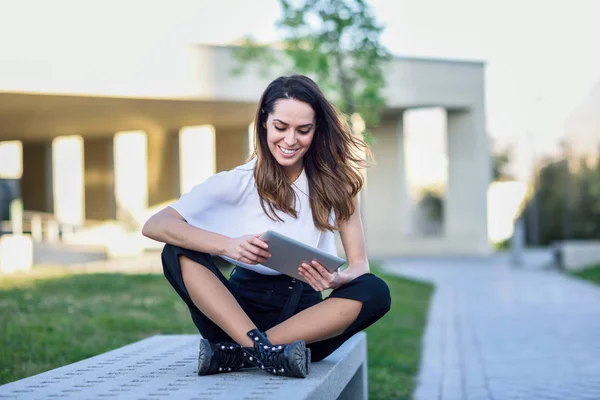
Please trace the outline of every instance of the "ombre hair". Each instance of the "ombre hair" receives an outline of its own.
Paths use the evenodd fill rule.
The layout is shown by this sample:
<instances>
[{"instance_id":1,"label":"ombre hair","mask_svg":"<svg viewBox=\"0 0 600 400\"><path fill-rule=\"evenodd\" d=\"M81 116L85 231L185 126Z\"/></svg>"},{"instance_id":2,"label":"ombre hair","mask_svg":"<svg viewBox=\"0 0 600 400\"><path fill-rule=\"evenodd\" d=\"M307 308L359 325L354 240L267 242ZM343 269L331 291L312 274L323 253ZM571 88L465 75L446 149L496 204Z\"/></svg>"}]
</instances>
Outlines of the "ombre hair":
<instances>
[{"instance_id":1,"label":"ombre hair","mask_svg":"<svg viewBox=\"0 0 600 400\"><path fill-rule=\"evenodd\" d=\"M314 224L321 231L339 229L339 224L349 219L355 211L355 199L365 182L359 169L368 166L367 159L373 158L369 146L360 138L354 135L345 117L326 98L316 83L308 77L300 75L293 75L278 78L271 82L262 95L256 113L254 132L255 138L254 152L251 157L257 159L254 175L262 208L271 219L282 221L275 211L280 211L297 218L296 199L291 180L269 150L266 124L269 114L273 113L276 102L281 99L293 99L310 104L315 114L315 130L312 142L303 159L304 167L308 182L310 203ZM333 210L336 220L329 219Z\"/></svg>"}]
</instances>

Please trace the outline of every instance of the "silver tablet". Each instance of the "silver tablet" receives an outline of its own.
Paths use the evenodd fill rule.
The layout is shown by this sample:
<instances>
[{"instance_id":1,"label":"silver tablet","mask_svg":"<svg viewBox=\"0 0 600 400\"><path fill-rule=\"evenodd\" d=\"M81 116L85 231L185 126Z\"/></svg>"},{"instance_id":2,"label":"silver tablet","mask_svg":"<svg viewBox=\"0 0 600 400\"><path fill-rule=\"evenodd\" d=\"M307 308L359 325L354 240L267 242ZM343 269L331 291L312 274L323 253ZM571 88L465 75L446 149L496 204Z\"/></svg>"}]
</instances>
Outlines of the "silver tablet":
<instances>
[{"instance_id":1,"label":"silver tablet","mask_svg":"<svg viewBox=\"0 0 600 400\"><path fill-rule=\"evenodd\" d=\"M268 250L271 254L270 258L261 264L287 275L306 282L304 278L298 273L298 269L303 262L310 264L313 259L318 261L322 265L330 272L334 272L347 261L346 260L295 240L287 236L268 230L260 236L261 240L268 242L269 247Z\"/></svg>"}]
</instances>

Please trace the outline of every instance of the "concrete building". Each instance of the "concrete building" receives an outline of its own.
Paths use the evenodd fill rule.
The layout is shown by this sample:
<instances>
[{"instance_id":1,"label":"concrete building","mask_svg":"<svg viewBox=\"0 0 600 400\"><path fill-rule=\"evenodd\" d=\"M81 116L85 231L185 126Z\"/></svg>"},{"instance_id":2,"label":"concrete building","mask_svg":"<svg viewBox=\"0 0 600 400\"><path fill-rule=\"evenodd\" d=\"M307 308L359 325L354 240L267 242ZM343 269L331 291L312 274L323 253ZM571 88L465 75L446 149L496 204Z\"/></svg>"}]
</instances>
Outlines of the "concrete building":
<instances>
[{"instance_id":1,"label":"concrete building","mask_svg":"<svg viewBox=\"0 0 600 400\"><path fill-rule=\"evenodd\" d=\"M116 54L104 50L82 56L75 54L31 54L21 59L4 58L0 65L0 143L17 144L22 171L19 176L24 210L53 213L60 223L77 226L95 221L118 220L128 222L133 230L147 214L147 208L168 203L210 174L231 168L243 162L250 146L249 130L260 94L272 78L261 78L253 69L235 77L230 72L234 65L231 48L195 45L173 49L166 54L147 50ZM386 68L388 104L380 124L372 132L378 138L373 150L378 164L369 170L364 209L365 226L370 257L382 257L418 254L485 254L489 252L486 199L490 176L490 153L485 128L484 83L484 63L408 58L394 58ZM423 237L415 234L410 222L411 202L407 191L403 134L403 115L406 110L422 107L443 107L447 113L448 179L445 198L442 235ZM0 170L13 168L6 159L0 161Z\"/></svg>"}]
</instances>

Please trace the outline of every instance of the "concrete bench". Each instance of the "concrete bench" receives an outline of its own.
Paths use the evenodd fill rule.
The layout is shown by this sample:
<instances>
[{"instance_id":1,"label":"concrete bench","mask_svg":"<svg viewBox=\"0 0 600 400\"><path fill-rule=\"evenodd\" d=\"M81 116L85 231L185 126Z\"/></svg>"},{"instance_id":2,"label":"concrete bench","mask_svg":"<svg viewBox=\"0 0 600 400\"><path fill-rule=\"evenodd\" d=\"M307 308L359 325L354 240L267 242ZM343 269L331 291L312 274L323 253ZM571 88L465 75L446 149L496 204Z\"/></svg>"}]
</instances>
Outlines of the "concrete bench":
<instances>
[{"instance_id":1,"label":"concrete bench","mask_svg":"<svg viewBox=\"0 0 600 400\"><path fill-rule=\"evenodd\" d=\"M214 399L287 399L367 399L366 333L361 332L353 337L325 360L312 364L309 376L304 379L278 377L256 370L206 376L197 376L197 352L199 335L160 335L151 337L100 355L8 384L0 386L0 399L75 399L79 400L115 398L132 400L153 399L203 400Z\"/></svg>"},{"instance_id":2,"label":"concrete bench","mask_svg":"<svg viewBox=\"0 0 600 400\"><path fill-rule=\"evenodd\" d=\"M555 264L560 268L571 271L578 271L596 264L600 264L600 240L568 240L566 241L562 241L554 242L552 246Z\"/></svg>"}]
</instances>

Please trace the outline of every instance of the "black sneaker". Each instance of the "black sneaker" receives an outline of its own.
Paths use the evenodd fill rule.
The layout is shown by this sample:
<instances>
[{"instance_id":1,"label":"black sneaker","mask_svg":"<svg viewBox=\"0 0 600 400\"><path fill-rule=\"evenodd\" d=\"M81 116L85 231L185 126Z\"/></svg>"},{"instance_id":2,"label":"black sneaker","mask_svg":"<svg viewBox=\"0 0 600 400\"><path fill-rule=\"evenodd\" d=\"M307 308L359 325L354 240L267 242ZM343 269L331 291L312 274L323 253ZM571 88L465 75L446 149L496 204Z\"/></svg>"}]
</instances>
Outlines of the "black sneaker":
<instances>
[{"instance_id":1,"label":"black sneaker","mask_svg":"<svg viewBox=\"0 0 600 400\"><path fill-rule=\"evenodd\" d=\"M198 366L198 375L206 375L236 371L246 366L242 357L242 346L232 343L220 343L214 344L205 339L201 339L199 347Z\"/></svg>"},{"instance_id":2,"label":"black sneaker","mask_svg":"<svg viewBox=\"0 0 600 400\"><path fill-rule=\"evenodd\" d=\"M311 349L307 347L305 351L306 355L306 374L307 376L310 372L311 354Z\"/></svg>"},{"instance_id":3,"label":"black sneaker","mask_svg":"<svg viewBox=\"0 0 600 400\"><path fill-rule=\"evenodd\" d=\"M308 373L308 366L310 362L310 354L307 350L304 341L299 340L292 343L274 346L267 339L264 334L256 329L248 332L248 336L255 342L254 347L242 347L243 360L248 362L265 371L271 374L291 377L304 378Z\"/></svg>"},{"instance_id":4,"label":"black sneaker","mask_svg":"<svg viewBox=\"0 0 600 400\"><path fill-rule=\"evenodd\" d=\"M305 351L306 355L306 375L308 375L310 371L311 355L311 349L307 347L306 347ZM267 341L269 341L266 332L262 332Z\"/></svg>"}]
</instances>

